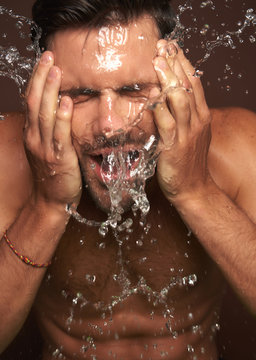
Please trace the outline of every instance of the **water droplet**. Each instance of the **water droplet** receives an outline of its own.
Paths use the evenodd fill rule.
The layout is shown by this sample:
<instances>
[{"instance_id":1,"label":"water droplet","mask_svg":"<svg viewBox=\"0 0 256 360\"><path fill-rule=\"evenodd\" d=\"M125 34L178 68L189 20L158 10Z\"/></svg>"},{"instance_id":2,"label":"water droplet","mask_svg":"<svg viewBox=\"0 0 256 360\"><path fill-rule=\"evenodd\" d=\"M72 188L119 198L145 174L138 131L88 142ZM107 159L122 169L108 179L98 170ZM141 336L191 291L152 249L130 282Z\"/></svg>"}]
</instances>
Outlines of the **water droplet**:
<instances>
[{"instance_id":1,"label":"water droplet","mask_svg":"<svg viewBox=\"0 0 256 360\"><path fill-rule=\"evenodd\" d=\"M192 328L192 332L195 334L199 331L200 327L199 325L193 325Z\"/></svg>"},{"instance_id":2,"label":"water droplet","mask_svg":"<svg viewBox=\"0 0 256 360\"><path fill-rule=\"evenodd\" d=\"M208 6L213 10L215 10L215 6L213 2L214 1L209 0L205 0L207 1L203 1L200 5L200 8L204 8Z\"/></svg>"},{"instance_id":3,"label":"water droplet","mask_svg":"<svg viewBox=\"0 0 256 360\"><path fill-rule=\"evenodd\" d=\"M139 264L145 263L147 259L147 257L142 257L144 258L139 259Z\"/></svg>"},{"instance_id":4,"label":"water droplet","mask_svg":"<svg viewBox=\"0 0 256 360\"><path fill-rule=\"evenodd\" d=\"M83 354L88 350L89 346L87 345L82 345L80 350L82 354L83 352Z\"/></svg>"},{"instance_id":5,"label":"water droplet","mask_svg":"<svg viewBox=\"0 0 256 360\"><path fill-rule=\"evenodd\" d=\"M249 38L250 42L253 43L256 41L256 38L252 35L250 35Z\"/></svg>"},{"instance_id":6,"label":"water droplet","mask_svg":"<svg viewBox=\"0 0 256 360\"><path fill-rule=\"evenodd\" d=\"M201 77L203 76L204 72L200 70L196 70L193 76L196 77L200 78Z\"/></svg>"},{"instance_id":7,"label":"water droplet","mask_svg":"<svg viewBox=\"0 0 256 360\"><path fill-rule=\"evenodd\" d=\"M188 313L188 318L189 320L193 320L194 317L192 313Z\"/></svg>"},{"instance_id":8,"label":"water droplet","mask_svg":"<svg viewBox=\"0 0 256 360\"><path fill-rule=\"evenodd\" d=\"M147 233L149 232L151 228L151 224L147 224L144 228L144 229L145 234L149 234Z\"/></svg>"},{"instance_id":9,"label":"water droplet","mask_svg":"<svg viewBox=\"0 0 256 360\"><path fill-rule=\"evenodd\" d=\"M96 276L94 275L86 274L85 277L88 282L88 283L92 284L96 282Z\"/></svg>"},{"instance_id":10,"label":"water droplet","mask_svg":"<svg viewBox=\"0 0 256 360\"><path fill-rule=\"evenodd\" d=\"M68 296L68 295L66 291L64 289L63 291L62 289L61 294L66 300Z\"/></svg>"},{"instance_id":11,"label":"water droplet","mask_svg":"<svg viewBox=\"0 0 256 360\"><path fill-rule=\"evenodd\" d=\"M187 347L187 351L192 353L193 351L194 353L194 349L193 346L188 344Z\"/></svg>"},{"instance_id":12,"label":"water droplet","mask_svg":"<svg viewBox=\"0 0 256 360\"><path fill-rule=\"evenodd\" d=\"M200 350L202 354L205 354L205 348L203 347L202 346Z\"/></svg>"},{"instance_id":13,"label":"water droplet","mask_svg":"<svg viewBox=\"0 0 256 360\"><path fill-rule=\"evenodd\" d=\"M215 332L220 330L220 324L218 323L214 323L216 324L212 325L211 329L214 334Z\"/></svg>"},{"instance_id":14,"label":"water droplet","mask_svg":"<svg viewBox=\"0 0 256 360\"><path fill-rule=\"evenodd\" d=\"M108 228L105 224L104 222L99 228L99 230L98 230L100 235L103 237L104 237L106 236L108 232Z\"/></svg>"},{"instance_id":15,"label":"water droplet","mask_svg":"<svg viewBox=\"0 0 256 360\"><path fill-rule=\"evenodd\" d=\"M136 245L140 247L143 246L143 241L140 239L136 241Z\"/></svg>"},{"instance_id":16,"label":"water droplet","mask_svg":"<svg viewBox=\"0 0 256 360\"><path fill-rule=\"evenodd\" d=\"M54 350L52 354L52 356L56 358L59 354L61 354L60 350L58 348Z\"/></svg>"},{"instance_id":17,"label":"water droplet","mask_svg":"<svg viewBox=\"0 0 256 360\"><path fill-rule=\"evenodd\" d=\"M196 274L192 274L188 276L188 284L192 286L194 286L197 282L197 276Z\"/></svg>"},{"instance_id":18,"label":"water droplet","mask_svg":"<svg viewBox=\"0 0 256 360\"><path fill-rule=\"evenodd\" d=\"M207 24L206 23L200 31L201 36L202 35L206 35L208 31L210 28L211 27Z\"/></svg>"},{"instance_id":19,"label":"water droplet","mask_svg":"<svg viewBox=\"0 0 256 360\"><path fill-rule=\"evenodd\" d=\"M21 21L17 21L16 25L17 29L19 29L20 30L23 26L23 22Z\"/></svg>"},{"instance_id":20,"label":"water droplet","mask_svg":"<svg viewBox=\"0 0 256 360\"><path fill-rule=\"evenodd\" d=\"M178 337L178 332L177 331L173 331L172 334L173 339L177 339Z\"/></svg>"},{"instance_id":21,"label":"water droplet","mask_svg":"<svg viewBox=\"0 0 256 360\"><path fill-rule=\"evenodd\" d=\"M69 270L68 271L68 277L70 277L74 274L73 273L71 269Z\"/></svg>"}]
</instances>

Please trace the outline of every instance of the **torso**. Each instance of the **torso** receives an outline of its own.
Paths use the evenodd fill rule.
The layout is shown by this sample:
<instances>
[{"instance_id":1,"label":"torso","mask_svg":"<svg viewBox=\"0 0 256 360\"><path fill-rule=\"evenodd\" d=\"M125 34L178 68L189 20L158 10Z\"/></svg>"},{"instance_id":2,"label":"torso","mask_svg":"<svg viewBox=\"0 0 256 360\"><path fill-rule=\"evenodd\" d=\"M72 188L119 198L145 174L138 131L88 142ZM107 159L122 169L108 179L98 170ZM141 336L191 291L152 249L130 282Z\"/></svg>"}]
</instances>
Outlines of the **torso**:
<instances>
[{"instance_id":1,"label":"torso","mask_svg":"<svg viewBox=\"0 0 256 360\"><path fill-rule=\"evenodd\" d=\"M43 333L50 333L55 342L51 343L49 354L45 359L51 359L51 355L58 348L68 359L88 357L94 353L97 359L139 359L142 353L144 358L159 359L162 352L166 358L191 358L188 349L193 348L200 360L200 348L208 349L212 347L210 327L218 321L217 314L221 291L221 277L216 267L206 254L198 242L184 225L175 210L156 189L151 200L151 210L146 222L152 226L147 233L138 223L134 225L132 234L126 239L127 233L120 234L121 246L112 234L103 239L98 233L97 228L80 227L76 221L71 221L56 253L55 260L41 287L36 304L36 309Z\"/></svg>"},{"instance_id":2,"label":"torso","mask_svg":"<svg viewBox=\"0 0 256 360\"><path fill-rule=\"evenodd\" d=\"M214 337L223 287L223 278L215 264L206 253L196 238L189 232L176 211L162 195L154 178L150 185L149 193L151 209L146 222L151 227L145 230L139 223L139 215L134 219L133 232L129 234L122 232L118 240L110 232L104 239L99 235L97 228L84 226L71 219L57 249L52 265L49 269L39 291L35 305L38 322L46 342L43 360L58 358L70 360L75 359L94 358L99 360L112 359L199 359L217 359ZM28 194L31 181L28 168L24 159L24 184ZM86 205L92 219L95 211ZM4 227L11 223L11 214L6 220ZM86 204L86 194L83 202Z\"/></svg>"}]
</instances>

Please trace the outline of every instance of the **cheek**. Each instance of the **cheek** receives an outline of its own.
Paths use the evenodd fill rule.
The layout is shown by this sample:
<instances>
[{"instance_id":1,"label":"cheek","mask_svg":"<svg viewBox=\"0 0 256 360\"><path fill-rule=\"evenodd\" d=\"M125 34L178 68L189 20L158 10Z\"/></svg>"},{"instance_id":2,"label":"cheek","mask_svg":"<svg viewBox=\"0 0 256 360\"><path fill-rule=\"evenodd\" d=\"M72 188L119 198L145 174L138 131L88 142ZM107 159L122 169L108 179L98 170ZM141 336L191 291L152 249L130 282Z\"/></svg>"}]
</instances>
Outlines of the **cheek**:
<instances>
[{"instance_id":1,"label":"cheek","mask_svg":"<svg viewBox=\"0 0 256 360\"><path fill-rule=\"evenodd\" d=\"M147 110L146 110L143 115L143 117L140 123L138 123L138 127L139 127L144 130L148 133L153 134L155 135L157 132L157 128L155 124L153 115L151 111Z\"/></svg>"},{"instance_id":2,"label":"cheek","mask_svg":"<svg viewBox=\"0 0 256 360\"><path fill-rule=\"evenodd\" d=\"M75 106L72 119L72 138L74 142L78 142L80 144L84 143L84 141L90 141L92 137L93 132L92 125L94 121L90 116L90 112L85 109L85 107L81 107L77 108Z\"/></svg>"}]
</instances>

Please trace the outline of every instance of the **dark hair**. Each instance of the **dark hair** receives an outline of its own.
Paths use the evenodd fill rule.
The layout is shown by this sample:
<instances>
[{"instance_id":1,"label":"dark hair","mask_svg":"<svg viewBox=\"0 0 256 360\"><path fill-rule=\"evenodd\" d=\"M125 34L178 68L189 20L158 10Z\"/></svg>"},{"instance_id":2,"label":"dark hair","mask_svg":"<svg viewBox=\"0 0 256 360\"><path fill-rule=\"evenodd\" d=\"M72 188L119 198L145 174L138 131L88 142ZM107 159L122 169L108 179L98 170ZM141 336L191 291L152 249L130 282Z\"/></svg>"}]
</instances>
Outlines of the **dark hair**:
<instances>
[{"instance_id":1,"label":"dark hair","mask_svg":"<svg viewBox=\"0 0 256 360\"><path fill-rule=\"evenodd\" d=\"M36 0L32 9L33 21L42 29L41 37L39 43L41 49L46 48L48 37L59 30L84 26L91 27L99 27L117 23L125 25L145 14L151 15L155 21L160 33L160 37L163 38L172 32L175 26L175 16L170 4L170 0ZM32 32L32 38L35 38L35 33Z\"/></svg>"}]
</instances>

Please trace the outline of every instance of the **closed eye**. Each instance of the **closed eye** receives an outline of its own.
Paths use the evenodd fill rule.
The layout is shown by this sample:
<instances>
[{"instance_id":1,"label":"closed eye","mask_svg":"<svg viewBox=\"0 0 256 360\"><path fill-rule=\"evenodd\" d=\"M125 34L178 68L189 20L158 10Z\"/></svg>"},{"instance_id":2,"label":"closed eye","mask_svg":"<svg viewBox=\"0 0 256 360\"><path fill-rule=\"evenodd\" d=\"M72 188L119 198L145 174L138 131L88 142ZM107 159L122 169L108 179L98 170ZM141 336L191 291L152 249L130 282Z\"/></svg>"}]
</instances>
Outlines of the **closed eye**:
<instances>
[{"instance_id":1,"label":"closed eye","mask_svg":"<svg viewBox=\"0 0 256 360\"><path fill-rule=\"evenodd\" d=\"M122 96L126 96L134 98L147 98L149 95L149 91L150 93L151 86L145 86L143 83L142 85L138 84L133 84L131 85L121 87L123 88L118 89L118 93Z\"/></svg>"},{"instance_id":2,"label":"closed eye","mask_svg":"<svg viewBox=\"0 0 256 360\"><path fill-rule=\"evenodd\" d=\"M84 103L98 96L99 95L94 93L92 94L85 94L79 95L75 97L71 98L73 99L73 103L75 104L79 104Z\"/></svg>"},{"instance_id":3,"label":"closed eye","mask_svg":"<svg viewBox=\"0 0 256 360\"><path fill-rule=\"evenodd\" d=\"M74 103L74 104L78 104L86 102L91 99L99 95L100 93L101 92L88 88L71 88L73 89L65 90L61 91L60 94L62 96L67 95L71 97Z\"/></svg>"}]
</instances>

